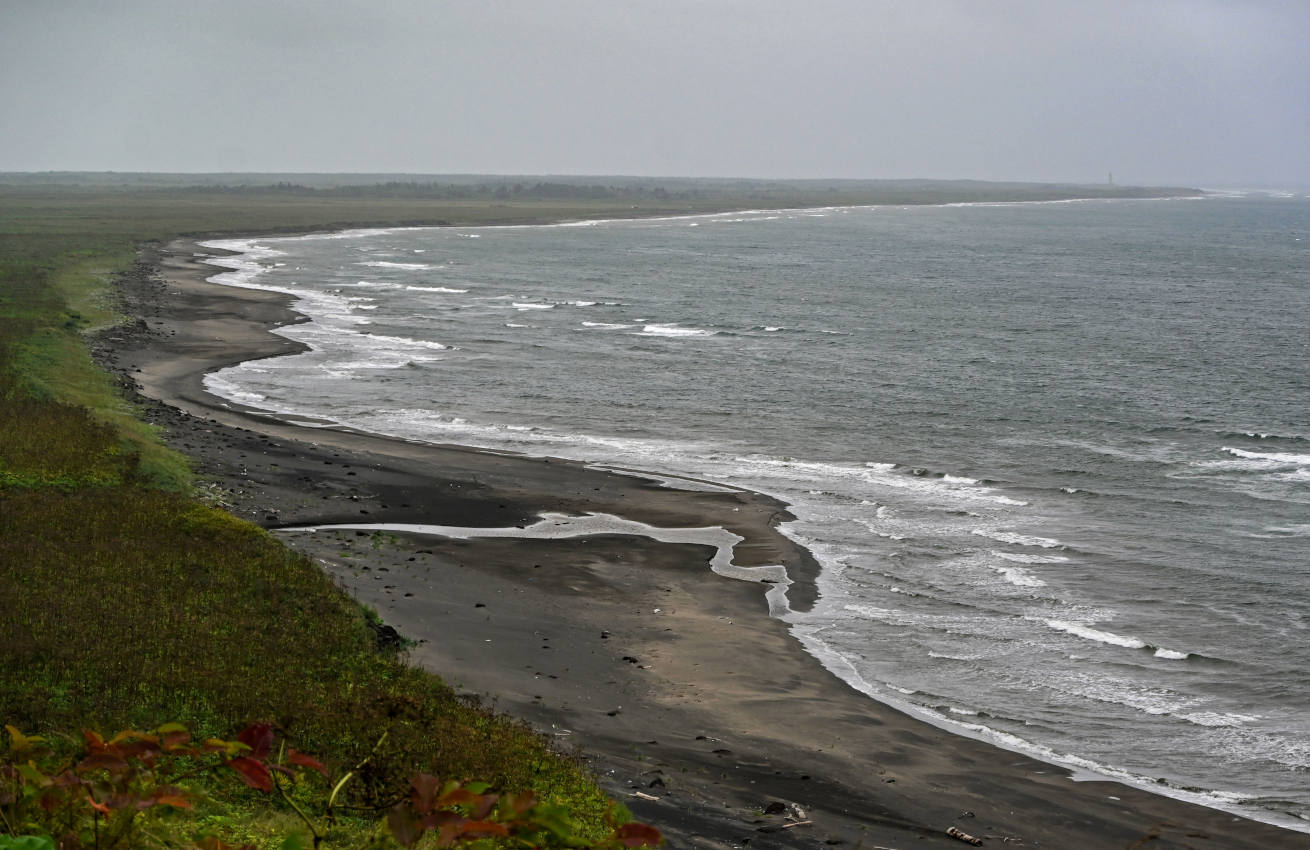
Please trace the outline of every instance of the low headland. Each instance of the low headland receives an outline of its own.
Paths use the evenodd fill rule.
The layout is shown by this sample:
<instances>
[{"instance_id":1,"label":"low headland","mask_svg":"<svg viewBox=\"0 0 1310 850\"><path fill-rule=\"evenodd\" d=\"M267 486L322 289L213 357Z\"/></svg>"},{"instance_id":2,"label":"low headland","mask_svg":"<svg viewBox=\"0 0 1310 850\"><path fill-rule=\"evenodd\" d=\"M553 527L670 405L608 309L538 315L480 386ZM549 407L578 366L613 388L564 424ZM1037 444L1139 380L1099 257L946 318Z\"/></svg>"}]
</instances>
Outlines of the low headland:
<instances>
[{"instance_id":1,"label":"low headland","mask_svg":"<svg viewBox=\"0 0 1310 850\"><path fill-rule=\"evenodd\" d=\"M558 199L451 208L431 203L423 214L404 197L304 194L288 190L86 187L0 190L0 208L15 225L4 236L5 259L32 245L44 246L57 272L87 261L67 246L142 246L131 267L117 254L118 309L130 319L85 336L73 283L47 284L62 300L43 304L34 290L10 316L3 405L11 422L40 410L42 401L76 402L57 381L50 339L84 339L144 420L194 466L193 488L234 516L265 528L323 569L341 588L381 616L374 633L408 639L407 660L533 727L561 748L583 758L606 792L662 831L674 847L958 847L951 829L981 838L985 846L1111 848L1138 846L1228 848L1310 847L1310 837L1107 781L1074 781L1066 770L934 728L859 694L826 671L768 613L768 582L727 580L708 569L713 548L622 534L553 539L450 537L304 527L392 523L498 528L531 525L544 514L608 514L659 527L720 526L744 538L733 554L738 565L785 564L794 605L813 597L816 563L776 528L787 507L757 493L676 487L674 482L599 470L572 462L397 440L250 410L206 393L203 374L225 365L296 350L269 330L298 319L280 294L214 285L200 234L289 232L354 225L499 222L708 211L760 205L755 197L647 207L613 203L557 208ZM0 500L61 505L98 486L96 475L40 472L15 452L0 452ZM169 486L170 465L140 448L149 435L111 440L137 456L133 474L133 488ZM1 550L5 573L16 573L39 547L14 545L14 533L59 533L16 527ZM118 420L92 415L88 428L104 437ZM60 623L40 621L35 642L52 639ZM156 604L184 606L190 587ZM68 563L69 588L90 584ZM116 211L120 219L88 227L87 220ZM103 282L115 268L108 262L90 277ZM0 690L8 713L21 695ZM43 706L29 699L26 716L39 716Z\"/></svg>"}]
</instances>

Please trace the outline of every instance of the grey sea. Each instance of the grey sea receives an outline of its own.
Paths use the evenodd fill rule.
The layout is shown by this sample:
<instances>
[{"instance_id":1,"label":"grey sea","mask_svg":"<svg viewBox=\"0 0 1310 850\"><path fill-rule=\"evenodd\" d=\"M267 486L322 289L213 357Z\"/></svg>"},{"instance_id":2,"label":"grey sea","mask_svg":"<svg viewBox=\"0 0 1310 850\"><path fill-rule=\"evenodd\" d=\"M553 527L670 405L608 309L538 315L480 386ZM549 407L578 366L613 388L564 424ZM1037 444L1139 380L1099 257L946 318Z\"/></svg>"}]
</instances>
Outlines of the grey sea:
<instances>
[{"instance_id":1,"label":"grey sea","mask_svg":"<svg viewBox=\"0 0 1310 850\"><path fill-rule=\"evenodd\" d=\"M820 599L810 610L776 609L808 651L855 688L928 720L1057 763L1309 832L1310 822L1310 198L1286 193L1234 193L1190 199L823 209L522 227L377 230L209 243L241 252L217 261L225 283L286 291L309 320L277 331L310 346L306 353L241 364L208 377L210 391L244 404L419 440L458 443L686 476L764 491L789 503L797 519L783 528L821 560Z\"/></svg>"}]
</instances>

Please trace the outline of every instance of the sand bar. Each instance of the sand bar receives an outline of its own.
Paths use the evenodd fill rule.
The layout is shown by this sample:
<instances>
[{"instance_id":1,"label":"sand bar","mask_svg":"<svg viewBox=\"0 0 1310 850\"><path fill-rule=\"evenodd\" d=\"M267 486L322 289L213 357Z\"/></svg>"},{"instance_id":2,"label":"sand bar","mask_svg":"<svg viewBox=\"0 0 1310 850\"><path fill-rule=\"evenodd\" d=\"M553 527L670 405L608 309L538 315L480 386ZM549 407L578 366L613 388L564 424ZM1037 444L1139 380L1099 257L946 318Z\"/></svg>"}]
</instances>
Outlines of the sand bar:
<instances>
[{"instance_id":1,"label":"sand bar","mask_svg":"<svg viewBox=\"0 0 1310 850\"><path fill-rule=\"evenodd\" d=\"M709 568L717 546L620 533L549 537L459 536L351 529L279 532L417 645L410 657L464 691L482 695L498 708L526 719L586 757L609 791L667 834L673 847L774 847L953 848L968 846L946 834L950 827L984 839L983 846L1069 848L1310 848L1310 837L1108 781L1073 782L1067 770L935 728L858 693L829 673L768 612L770 582L726 579ZM732 551L737 566L785 566L790 604L803 608L813 600L816 562L775 528L787 508L769 497L743 491L677 490L669 484L574 463L403 441L271 416L214 398L201 385L204 373L236 362L295 351L297 345L267 331L297 319L284 295L206 283L217 270L197 260L206 250L183 240L143 254L146 265L122 281L128 311L142 321L103 337L97 354L154 403L148 415L167 428L171 443L196 458L202 480L239 515L272 529L341 524L388 524L494 528L532 526L545 514L602 514L661 528L721 528L743 539Z\"/></svg>"}]
</instances>

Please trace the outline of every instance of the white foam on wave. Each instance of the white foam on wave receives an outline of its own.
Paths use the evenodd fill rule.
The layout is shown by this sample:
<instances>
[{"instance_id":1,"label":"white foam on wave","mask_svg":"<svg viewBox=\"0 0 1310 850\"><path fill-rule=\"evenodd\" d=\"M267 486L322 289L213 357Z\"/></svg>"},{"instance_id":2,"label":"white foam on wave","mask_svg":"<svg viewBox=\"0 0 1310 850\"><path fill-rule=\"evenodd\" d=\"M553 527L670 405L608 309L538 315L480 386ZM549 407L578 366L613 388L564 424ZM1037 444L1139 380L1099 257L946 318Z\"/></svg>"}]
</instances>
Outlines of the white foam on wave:
<instances>
[{"instance_id":1,"label":"white foam on wave","mask_svg":"<svg viewBox=\"0 0 1310 850\"><path fill-rule=\"evenodd\" d=\"M685 327L677 324L645 324L642 331L635 334L639 336L654 337L704 337L717 335L716 331L698 328Z\"/></svg>"},{"instance_id":2,"label":"white foam on wave","mask_svg":"<svg viewBox=\"0 0 1310 850\"><path fill-rule=\"evenodd\" d=\"M1109 632L1094 629L1082 623L1050 619L1041 621L1049 627L1088 640L1133 649L1144 649L1148 645L1137 637L1124 636Z\"/></svg>"},{"instance_id":3,"label":"white foam on wave","mask_svg":"<svg viewBox=\"0 0 1310 850\"><path fill-rule=\"evenodd\" d=\"M974 529L971 533L975 535L985 537L1000 542L1032 547L1051 548L1060 548L1064 545L1059 540L1031 535L1026 535L1013 532L987 529Z\"/></svg>"},{"instance_id":4,"label":"white foam on wave","mask_svg":"<svg viewBox=\"0 0 1310 850\"><path fill-rule=\"evenodd\" d=\"M631 324L619 323L595 322L585 321L580 324L584 327L593 328L603 330L618 330L629 329L635 326Z\"/></svg>"},{"instance_id":5,"label":"white foam on wave","mask_svg":"<svg viewBox=\"0 0 1310 850\"><path fill-rule=\"evenodd\" d=\"M1062 752L980 723L964 719L965 715L937 711L906 698L918 695L919 691L882 682L873 683L863 677L849 661L821 638L822 628L794 626L792 632L806 650L837 676L857 690L945 730L987 742L1007 750L1073 769L1075 781L1118 781L1161 795L1272 823L1301 832L1310 832L1310 825L1285 815L1245 805L1251 796L1221 791L1188 790L1157 782L1153 779L1083 757Z\"/></svg>"},{"instance_id":6,"label":"white foam on wave","mask_svg":"<svg viewBox=\"0 0 1310 850\"><path fill-rule=\"evenodd\" d=\"M937 659L961 661L973 661L982 659L986 656L979 654L953 654L930 649L927 653L928 657ZM977 714L977 712L969 712L972 714Z\"/></svg>"},{"instance_id":7,"label":"white foam on wave","mask_svg":"<svg viewBox=\"0 0 1310 850\"><path fill-rule=\"evenodd\" d=\"M867 618L892 623L898 623L904 620L903 613L896 609L890 609L866 604L848 603L843 605L843 609Z\"/></svg>"},{"instance_id":8,"label":"white foam on wave","mask_svg":"<svg viewBox=\"0 0 1310 850\"><path fill-rule=\"evenodd\" d=\"M514 301L511 306L521 311L553 309L556 305L553 303L527 302L522 302Z\"/></svg>"},{"instance_id":9,"label":"white foam on wave","mask_svg":"<svg viewBox=\"0 0 1310 850\"><path fill-rule=\"evenodd\" d=\"M378 268L387 268L409 270L424 270L440 268L442 266L425 263L411 263L387 261L365 261L361 262L356 262L355 265Z\"/></svg>"},{"instance_id":10,"label":"white foam on wave","mask_svg":"<svg viewBox=\"0 0 1310 850\"><path fill-rule=\"evenodd\" d=\"M405 226L401 227L373 228L356 228L337 231L329 231L289 237L277 237L283 241L332 241L369 238L377 236L403 232L430 229L430 226ZM372 249L362 249L356 246L355 250L374 250Z\"/></svg>"},{"instance_id":11,"label":"white foam on wave","mask_svg":"<svg viewBox=\"0 0 1310 850\"><path fill-rule=\"evenodd\" d=\"M1127 636L1092 628L1084 623L1063 620L1047 619L1041 621L1049 627L1091 641L1132 649L1153 649L1155 657L1165 660L1185 660L1190 657L1191 653L1153 646L1134 636Z\"/></svg>"},{"instance_id":12,"label":"white foam on wave","mask_svg":"<svg viewBox=\"0 0 1310 850\"><path fill-rule=\"evenodd\" d=\"M463 294L469 292L469 289L438 286L407 285L404 289L414 291L422 291L452 294Z\"/></svg>"},{"instance_id":13,"label":"white foam on wave","mask_svg":"<svg viewBox=\"0 0 1310 850\"><path fill-rule=\"evenodd\" d=\"M895 541L902 541L908 539L908 535L900 534L887 530L881 525L888 521L884 518L870 519L862 517L851 517L850 521L863 527L872 533L879 537Z\"/></svg>"},{"instance_id":14,"label":"white foam on wave","mask_svg":"<svg viewBox=\"0 0 1310 850\"><path fill-rule=\"evenodd\" d=\"M260 245L256 239L232 239L228 240L214 240L198 243L202 247L234 252L230 255L211 257L201 260L206 264L229 270L208 278L209 282L244 288L266 289L266 287L254 284L254 280L269 270L270 266L268 262L272 257L285 256L284 252L265 245Z\"/></svg>"},{"instance_id":15,"label":"white foam on wave","mask_svg":"<svg viewBox=\"0 0 1310 850\"><path fill-rule=\"evenodd\" d=\"M1193 724L1208 727L1240 727L1259 720L1260 716L1221 712L1204 711L1174 715Z\"/></svg>"},{"instance_id":16,"label":"white foam on wave","mask_svg":"<svg viewBox=\"0 0 1310 850\"><path fill-rule=\"evenodd\" d=\"M991 554L1004 560L1024 564L1045 564L1064 563L1069 561L1068 557L1060 556L1014 553L993 550Z\"/></svg>"},{"instance_id":17,"label":"white foam on wave","mask_svg":"<svg viewBox=\"0 0 1310 850\"><path fill-rule=\"evenodd\" d=\"M337 289L346 288L374 288L388 290L398 289L402 286L399 283L379 281L359 280L353 283L343 283L337 284Z\"/></svg>"},{"instance_id":18,"label":"white foam on wave","mask_svg":"<svg viewBox=\"0 0 1310 850\"><path fill-rule=\"evenodd\" d=\"M617 473L654 481L660 486L671 489L701 492L728 493L741 492L739 488L729 487L704 480L686 476L640 470L600 463L588 463L586 468Z\"/></svg>"},{"instance_id":19,"label":"white foam on wave","mask_svg":"<svg viewBox=\"0 0 1310 850\"><path fill-rule=\"evenodd\" d=\"M494 424L474 421L424 408L383 408L339 419L342 425L368 431L428 441L448 441L485 448L541 453L547 456L564 456L589 462L594 458L604 458L612 464L614 458L634 458L634 469L643 457L654 466L656 459L667 458L671 452L693 453L697 450L693 444L675 447L666 442L624 437L555 432L543 427L517 427L513 424Z\"/></svg>"},{"instance_id":20,"label":"white foam on wave","mask_svg":"<svg viewBox=\"0 0 1310 850\"><path fill-rule=\"evenodd\" d=\"M443 359L441 352L451 350L449 346L433 341L345 330L338 321L333 327L313 322L286 327L282 334L307 346L310 350L295 358L276 358L258 362L276 365L280 363L293 370L302 369L307 362L331 377L352 377L358 370L398 369ZM223 370L223 374L250 373L251 369L246 363ZM280 405L285 406L287 401L285 396Z\"/></svg>"},{"instance_id":21,"label":"white foam on wave","mask_svg":"<svg viewBox=\"0 0 1310 850\"><path fill-rule=\"evenodd\" d=\"M750 455L736 458L737 463L754 473L766 475L770 478L800 478L825 481L854 481L878 487L885 487L926 497L933 502L977 502L1022 507L1029 503L999 493L997 489L966 482L974 480L956 476L937 477L907 474L895 463L869 461L861 464L806 461L792 458L762 455Z\"/></svg>"},{"instance_id":22,"label":"white foam on wave","mask_svg":"<svg viewBox=\"0 0 1310 850\"><path fill-rule=\"evenodd\" d=\"M237 384L218 373L212 373L204 376L203 385L206 390L216 396L252 406L256 406L267 399L265 395L255 392L241 389Z\"/></svg>"},{"instance_id":23,"label":"white foam on wave","mask_svg":"<svg viewBox=\"0 0 1310 850\"><path fill-rule=\"evenodd\" d=\"M396 347L429 350L448 350L452 347L434 341L422 340L404 337L398 337L378 334L366 333L361 335L366 339Z\"/></svg>"},{"instance_id":24,"label":"white foam on wave","mask_svg":"<svg viewBox=\"0 0 1310 850\"><path fill-rule=\"evenodd\" d=\"M1301 454L1270 452L1254 452L1238 448L1224 446L1221 450L1236 457L1249 460L1281 465L1310 465L1310 455Z\"/></svg>"},{"instance_id":25,"label":"white foam on wave","mask_svg":"<svg viewBox=\"0 0 1310 850\"><path fill-rule=\"evenodd\" d=\"M1297 524L1299 525L1281 526L1268 526L1263 531L1274 534L1293 536L1310 536L1310 524Z\"/></svg>"},{"instance_id":26,"label":"white foam on wave","mask_svg":"<svg viewBox=\"0 0 1310 850\"><path fill-rule=\"evenodd\" d=\"M1047 586L1047 582L1037 578L1027 571L1019 567L996 567L995 570L1008 582L1019 587L1034 588Z\"/></svg>"}]
</instances>

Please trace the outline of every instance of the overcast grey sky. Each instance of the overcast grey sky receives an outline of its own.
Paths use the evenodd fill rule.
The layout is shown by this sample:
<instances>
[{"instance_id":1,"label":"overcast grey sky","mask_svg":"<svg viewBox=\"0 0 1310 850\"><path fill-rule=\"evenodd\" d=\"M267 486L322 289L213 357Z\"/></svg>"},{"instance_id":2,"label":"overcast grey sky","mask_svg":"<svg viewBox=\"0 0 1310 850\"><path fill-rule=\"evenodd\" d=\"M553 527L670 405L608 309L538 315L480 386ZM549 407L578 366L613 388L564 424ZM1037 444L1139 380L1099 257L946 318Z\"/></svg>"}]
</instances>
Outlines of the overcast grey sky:
<instances>
[{"instance_id":1,"label":"overcast grey sky","mask_svg":"<svg viewBox=\"0 0 1310 850\"><path fill-rule=\"evenodd\" d=\"M477 172L787 177L910 177L1102 181L1204 185L1310 185L1310 0L450 0L0 0L0 170Z\"/></svg>"}]
</instances>

